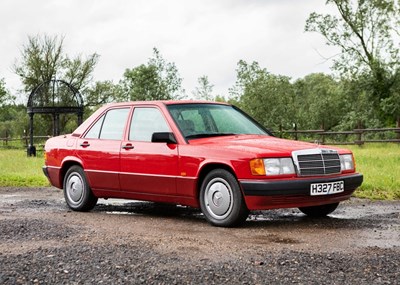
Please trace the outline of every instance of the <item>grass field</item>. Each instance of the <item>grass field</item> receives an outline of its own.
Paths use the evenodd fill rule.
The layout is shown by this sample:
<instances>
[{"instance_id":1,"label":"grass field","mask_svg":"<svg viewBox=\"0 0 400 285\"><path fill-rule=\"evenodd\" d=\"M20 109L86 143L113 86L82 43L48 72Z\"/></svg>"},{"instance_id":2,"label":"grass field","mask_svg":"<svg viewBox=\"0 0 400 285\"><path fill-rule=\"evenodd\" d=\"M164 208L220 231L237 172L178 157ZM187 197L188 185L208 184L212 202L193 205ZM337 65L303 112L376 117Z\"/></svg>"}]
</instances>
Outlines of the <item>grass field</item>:
<instances>
[{"instance_id":1,"label":"grass field","mask_svg":"<svg viewBox=\"0 0 400 285\"><path fill-rule=\"evenodd\" d=\"M354 193L357 197L373 199L386 199L391 200L396 199L400 199L400 145L396 144L369 144L361 147L357 146L346 146L343 148L350 148L354 153L356 160L357 170L364 174L364 184ZM31 187L44 186L50 185L42 172L41 168L44 162L42 157L27 157L23 150L0 150L0 186L27 186Z\"/></svg>"},{"instance_id":2,"label":"grass field","mask_svg":"<svg viewBox=\"0 0 400 285\"><path fill-rule=\"evenodd\" d=\"M363 184L356 193L356 196L364 198L375 199L400 199L400 144L368 144L360 147L358 146L345 146L353 151L356 161L357 171L364 175L364 180Z\"/></svg>"},{"instance_id":3,"label":"grass field","mask_svg":"<svg viewBox=\"0 0 400 285\"><path fill-rule=\"evenodd\" d=\"M44 175L42 169L43 164L44 166L44 161L43 157L27 157L26 151L20 150L6 150L0 149L0 186L26 186L30 187L45 186L49 186L49 183L47 179Z\"/></svg>"}]
</instances>

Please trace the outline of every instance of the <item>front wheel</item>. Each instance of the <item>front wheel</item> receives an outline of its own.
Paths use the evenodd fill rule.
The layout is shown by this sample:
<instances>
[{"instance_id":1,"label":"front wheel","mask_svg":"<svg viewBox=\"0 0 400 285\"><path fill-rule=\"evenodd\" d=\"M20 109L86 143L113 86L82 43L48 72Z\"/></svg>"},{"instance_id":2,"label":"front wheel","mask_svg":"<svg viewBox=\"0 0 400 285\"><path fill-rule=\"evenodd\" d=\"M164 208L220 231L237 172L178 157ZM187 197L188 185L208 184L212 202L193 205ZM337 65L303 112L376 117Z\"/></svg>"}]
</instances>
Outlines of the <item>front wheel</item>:
<instances>
[{"instance_id":1,"label":"front wheel","mask_svg":"<svg viewBox=\"0 0 400 285\"><path fill-rule=\"evenodd\" d=\"M321 205L318 206L302 207L299 208L300 211L308 216L313 217L324 217L331 213L338 207L339 203L335 203L331 204Z\"/></svg>"},{"instance_id":2,"label":"front wheel","mask_svg":"<svg viewBox=\"0 0 400 285\"><path fill-rule=\"evenodd\" d=\"M64 191L64 196L67 204L72 210L77 211L89 211L94 208L96 204L98 199L93 194L87 181L85 174L83 170L80 166L75 165L69 168L65 176L63 185Z\"/></svg>"},{"instance_id":3,"label":"front wheel","mask_svg":"<svg viewBox=\"0 0 400 285\"><path fill-rule=\"evenodd\" d=\"M228 227L237 226L245 221L249 212L245 204L239 184L235 177L230 172L223 169L215 169L206 175L206 176L202 183L200 191L200 203L201 209L207 221L215 226Z\"/></svg>"}]
</instances>

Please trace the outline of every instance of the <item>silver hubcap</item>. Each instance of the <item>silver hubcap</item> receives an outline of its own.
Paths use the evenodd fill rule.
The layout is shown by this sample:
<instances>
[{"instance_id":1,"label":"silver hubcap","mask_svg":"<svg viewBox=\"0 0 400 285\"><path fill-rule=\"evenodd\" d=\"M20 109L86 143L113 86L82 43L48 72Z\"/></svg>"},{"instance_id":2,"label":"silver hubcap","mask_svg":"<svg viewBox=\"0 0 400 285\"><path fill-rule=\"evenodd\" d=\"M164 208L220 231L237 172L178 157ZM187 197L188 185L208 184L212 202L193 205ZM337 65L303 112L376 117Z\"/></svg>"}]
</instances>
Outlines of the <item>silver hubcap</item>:
<instances>
[{"instance_id":1,"label":"silver hubcap","mask_svg":"<svg viewBox=\"0 0 400 285\"><path fill-rule=\"evenodd\" d=\"M80 175L73 173L69 178L67 182L66 189L66 193L70 202L74 204L79 204L83 197L84 190L84 186L83 181Z\"/></svg>"},{"instance_id":2,"label":"silver hubcap","mask_svg":"<svg viewBox=\"0 0 400 285\"><path fill-rule=\"evenodd\" d=\"M204 199L205 204L208 212L213 218L220 220L224 219L231 213L233 205L232 202L233 196L232 190L227 181L221 178L213 178L208 184L205 192Z\"/></svg>"}]
</instances>

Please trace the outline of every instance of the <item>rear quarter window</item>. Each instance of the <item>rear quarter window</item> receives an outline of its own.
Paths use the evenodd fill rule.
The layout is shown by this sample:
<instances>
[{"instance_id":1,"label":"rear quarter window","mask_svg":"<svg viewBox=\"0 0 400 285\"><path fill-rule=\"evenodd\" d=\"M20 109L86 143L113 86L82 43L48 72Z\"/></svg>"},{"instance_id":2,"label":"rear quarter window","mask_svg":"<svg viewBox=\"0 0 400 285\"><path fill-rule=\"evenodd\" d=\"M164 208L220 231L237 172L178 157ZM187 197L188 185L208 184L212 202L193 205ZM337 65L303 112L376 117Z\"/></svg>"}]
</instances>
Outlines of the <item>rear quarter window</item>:
<instances>
[{"instance_id":1,"label":"rear quarter window","mask_svg":"<svg viewBox=\"0 0 400 285\"><path fill-rule=\"evenodd\" d=\"M125 126L129 112L130 108L122 108L118 109L114 109L110 110L99 119L90 129L85 136L85 138L91 138L115 140L121 140L122 138Z\"/></svg>"}]
</instances>

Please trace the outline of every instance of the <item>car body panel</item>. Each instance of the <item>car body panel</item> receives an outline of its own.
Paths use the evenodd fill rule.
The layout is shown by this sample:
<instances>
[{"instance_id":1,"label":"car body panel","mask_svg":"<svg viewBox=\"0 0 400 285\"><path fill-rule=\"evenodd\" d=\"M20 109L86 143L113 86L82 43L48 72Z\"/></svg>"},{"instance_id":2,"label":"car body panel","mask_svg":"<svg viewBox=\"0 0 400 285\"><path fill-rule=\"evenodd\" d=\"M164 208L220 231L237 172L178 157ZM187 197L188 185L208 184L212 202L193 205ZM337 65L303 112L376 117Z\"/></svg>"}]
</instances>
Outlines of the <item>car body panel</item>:
<instances>
[{"instance_id":1,"label":"car body panel","mask_svg":"<svg viewBox=\"0 0 400 285\"><path fill-rule=\"evenodd\" d=\"M362 182L362 176L353 170L329 176L299 177L296 173L292 174L272 176L256 176L252 174L249 163L254 158L291 158L293 151L306 150L315 148L334 150L339 154L352 154L347 150L339 148L277 138L266 134L249 134L217 136L193 139L186 139L167 107L171 104L213 104L231 106L224 103L181 101L156 101L154 102L131 102L110 104L99 109L71 134L52 138L47 141L45 146L46 156L44 171L51 184L59 188L63 188L63 176L70 165L80 165L83 169L95 196L99 198L123 198L171 203L199 207L199 190L204 177L211 169L222 168L232 173L239 182L246 205L249 210L269 209L284 207L300 207L335 203L348 199ZM176 139L176 143L168 143L130 140L128 135L132 118L135 110L140 107L153 107L160 111L171 132ZM122 140L89 139L84 136L98 119L109 111L117 108L130 108L128 118L124 125ZM354 178L353 184L346 183L344 192L332 195L310 196L307 190L310 184L323 181L349 181Z\"/></svg>"},{"instance_id":2,"label":"car body panel","mask_svg":"<svg viewBox=\"0 0 400 285\"><path fill-rule=\"evenodd\" d=\"M121 145L121 141L113 140L102 140L92 139L78 138L75 153L76 157L82 162L82 166L84 169L92 189L96 192L96 189L107 189L111 191L118 191L120 188L119 178L120 166L120 158L119 160ZM100 159L102 163L98 163Z\"/></svg>"},{"instance_id":3,"label":"car body panel","mask_svg":"<svg viewBox=\"0 0 400 285\"><path fill-rule=\"evenodd\" d=\"M145 188L147 194L172 195L176 195L176 179L178 175L178 150L177 145L168 145L164 143L138 142L133 142L129 141L122 144L132 144L133 149L122 149L120 156L121 166L120 175L121 191L143 193Z\"/></svg>"}]
</instances>

